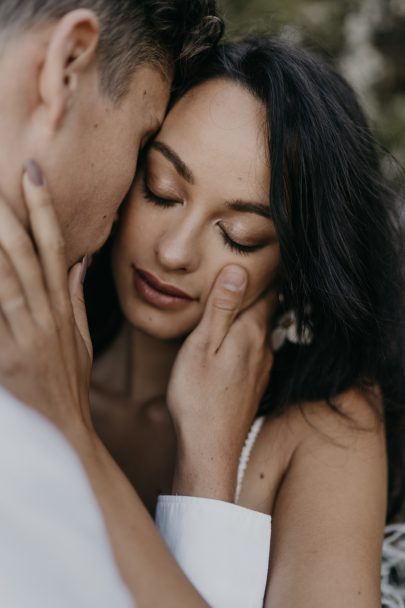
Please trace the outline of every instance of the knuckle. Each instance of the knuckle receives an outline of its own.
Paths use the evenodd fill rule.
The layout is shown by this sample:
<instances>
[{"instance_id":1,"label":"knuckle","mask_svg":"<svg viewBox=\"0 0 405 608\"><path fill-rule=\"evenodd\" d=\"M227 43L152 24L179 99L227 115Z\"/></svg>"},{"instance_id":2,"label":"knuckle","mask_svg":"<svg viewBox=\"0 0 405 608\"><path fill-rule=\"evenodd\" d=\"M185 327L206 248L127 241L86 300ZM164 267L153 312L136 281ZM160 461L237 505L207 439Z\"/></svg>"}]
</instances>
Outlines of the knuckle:
<instances>
[{"instance_id":1,"label":"knuckle","mask_svg":"<svg viewBox=\"0 0 405 608\"><path fill-rule=\"evenodd\" d=\"M235 301L230 298L223 296L216 296L213 303L215 309L219 310L223 312L232 312L236 309L236 305Z\"/></svg>"}]
</instances>

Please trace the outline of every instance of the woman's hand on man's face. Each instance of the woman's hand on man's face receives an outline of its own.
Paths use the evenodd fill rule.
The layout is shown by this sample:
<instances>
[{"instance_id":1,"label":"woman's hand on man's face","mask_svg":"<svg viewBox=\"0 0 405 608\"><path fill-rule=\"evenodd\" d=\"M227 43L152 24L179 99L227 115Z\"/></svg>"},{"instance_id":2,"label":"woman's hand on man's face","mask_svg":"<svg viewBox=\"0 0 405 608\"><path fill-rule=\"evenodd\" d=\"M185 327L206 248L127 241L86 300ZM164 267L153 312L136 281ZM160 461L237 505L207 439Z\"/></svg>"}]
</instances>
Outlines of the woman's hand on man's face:
<instances>
[{"instance_id":1,"label":"woman's hand on man's face","mask_svg":"<svg viewBox=\"0 0 405 608\"><path fill-rule=\"evenodd\" d=\"M5 200L0 201L0 383L23 402L31 406L55 423L68 437L83 428L91 428L88 400L88 393L92 356L91 344L87 327L81 281L82 265L78 264L72 269L68 283L67 268L64 250L64 241L46 184L39 168L32 160L26 164L22 180L22 186L30 222L29 233L18 221Z\"/></svg>"},{"instance_id":2,"label":"woman's hand on man's face","mask_svg":"<svg viewBox=\"0 0 405 608\"><path fill-rule=\"evenodd\" d=\"M277 293L273 291L240 315L247 285L246 271L237 266L229 266L222 270L213 288L201 323L185 342L179 354L173 369L168 394L168 405L173 418L178 438L178 453L173 492L232 501L234 497L238 463L243 445L268 382L273 360L270 344L270 320L275 308Z\"/></svg>"}]
</instances>

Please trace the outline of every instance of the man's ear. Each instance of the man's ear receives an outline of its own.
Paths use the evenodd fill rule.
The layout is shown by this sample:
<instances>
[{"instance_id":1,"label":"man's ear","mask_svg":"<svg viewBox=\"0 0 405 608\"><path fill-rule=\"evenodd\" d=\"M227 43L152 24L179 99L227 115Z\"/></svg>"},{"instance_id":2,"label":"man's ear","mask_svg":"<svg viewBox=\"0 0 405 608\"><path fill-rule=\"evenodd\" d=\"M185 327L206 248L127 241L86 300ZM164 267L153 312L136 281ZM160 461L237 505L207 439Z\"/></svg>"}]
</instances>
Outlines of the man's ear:
<instances>
[{"instance_id":1,"label":"man's ear","mask_svg":"<svg viewBox=\"0 0 405 608\"><path fill-rule=\"evenodd\" d=\"M52 131L56 131L63 121L66 112L71 98L77 88L80 75L96 61L96 51L100 36L99 22L96 16L91 10L79 9L70 12L58 21L52 32L46 52L42 69L39 78L39 92L41 100L47 111L48 123Z\"/></svg>"}]
</instances>

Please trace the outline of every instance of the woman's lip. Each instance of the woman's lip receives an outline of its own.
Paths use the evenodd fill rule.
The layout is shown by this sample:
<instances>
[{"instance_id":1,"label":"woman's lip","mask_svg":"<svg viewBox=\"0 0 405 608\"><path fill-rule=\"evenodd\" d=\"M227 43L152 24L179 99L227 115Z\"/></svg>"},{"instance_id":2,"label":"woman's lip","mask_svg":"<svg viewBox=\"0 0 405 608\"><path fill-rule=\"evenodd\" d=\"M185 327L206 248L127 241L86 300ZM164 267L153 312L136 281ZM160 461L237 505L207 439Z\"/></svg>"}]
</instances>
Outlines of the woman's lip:
<instances>
[{"instance_id":1,"label":"woman's lip","mask_svg":"<svg viewBox=\"0 0 405 608\"><path fill-rule=\"evenodd\" d=\"M184 299L190 301L195 299L188 294L171 285L165 284L161 282L155 276L148 272L137 268L133 268L141 277L144 281L154 289L159 292L163 295Z\"/></svg>"},{"instance_id":2,"label":"woman's lip","mask_svg":"<svg viewBox=\"0 0 405 608\"><path fill-rule=\"evenodd\" d=\"M140 271L134 267L134 286L137 293L144 301L153 306L160 309L179 309L190 304L194 299L187 297L181 297L163 292L153 286L150 280L146 278L144 271Z\"/></svg>"}]
</instances>

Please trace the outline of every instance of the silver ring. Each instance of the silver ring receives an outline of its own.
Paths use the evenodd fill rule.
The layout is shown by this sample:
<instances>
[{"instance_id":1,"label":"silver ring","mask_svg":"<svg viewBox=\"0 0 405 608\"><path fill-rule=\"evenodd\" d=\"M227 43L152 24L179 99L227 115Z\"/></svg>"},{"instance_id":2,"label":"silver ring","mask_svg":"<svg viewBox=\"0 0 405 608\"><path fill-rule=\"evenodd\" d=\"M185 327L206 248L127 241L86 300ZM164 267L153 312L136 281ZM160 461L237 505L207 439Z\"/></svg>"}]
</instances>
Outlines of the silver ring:
<instances>
[{"instance_id":1,"label":"silver ring","mask_svg":"<svg viewBox=\"0 0 405 608\"><path fill-rule=\"evenodd\" d=\"M21 307L25 305L25 300L23 296L19 296L5 302L1 304L1 306L4 312L8 314L12 312L16 309Z\"/></svg>"}]
</instances>

